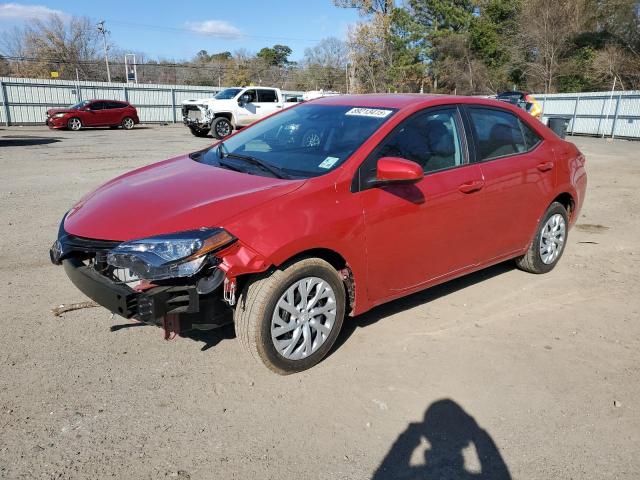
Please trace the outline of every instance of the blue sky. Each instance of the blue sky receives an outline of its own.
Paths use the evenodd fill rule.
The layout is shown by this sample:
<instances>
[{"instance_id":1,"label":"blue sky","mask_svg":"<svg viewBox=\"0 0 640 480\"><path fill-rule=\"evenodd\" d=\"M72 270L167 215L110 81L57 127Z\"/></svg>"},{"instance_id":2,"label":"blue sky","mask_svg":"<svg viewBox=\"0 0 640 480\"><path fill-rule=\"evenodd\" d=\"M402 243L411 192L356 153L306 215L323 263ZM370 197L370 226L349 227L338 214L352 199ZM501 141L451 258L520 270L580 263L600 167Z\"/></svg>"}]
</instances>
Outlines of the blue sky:
<instances>
[{"instance_id":1,"label":"blue sky","mask_svg":"<svg viewBox=\"0 0 640 480\"><path fill-rule=\"evenodd\" d=\"M312 46L324 37L333 36L344 39L349 25L358 21L358 13L354 10L335 7L331 0L244 0L235 2L210 0L206 1L125 1L119 0L99 1L67 1L42 0L32 1L0 2L0 36L7 35L14 26L20 26L30 18L44 16L53 11L63 15L87 16L96 20L105 20L112 42L125 50L145 52L150 58L177 59L189 58L202 49L212 53L226 50L231 51L244 48L254 52L265 46L284 43L293 49L292 60L299 60L303 56L305 48Z\"/></svg>"}]
</instances>

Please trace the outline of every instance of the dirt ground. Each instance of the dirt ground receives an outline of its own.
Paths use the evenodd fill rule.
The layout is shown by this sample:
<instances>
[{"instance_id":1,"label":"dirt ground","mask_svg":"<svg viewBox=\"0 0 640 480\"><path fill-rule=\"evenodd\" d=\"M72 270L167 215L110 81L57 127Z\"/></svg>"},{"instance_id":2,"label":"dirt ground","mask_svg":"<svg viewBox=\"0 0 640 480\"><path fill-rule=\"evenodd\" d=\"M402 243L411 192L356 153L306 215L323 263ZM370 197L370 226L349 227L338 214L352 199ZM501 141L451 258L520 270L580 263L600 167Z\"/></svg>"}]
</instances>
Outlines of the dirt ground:
<instances>
[{"instance_id":1,"label":"dirt ground","mask_svg":"<svg viewBox=\"0 0 640 480\"><path fill-rule=\"evenodd\" d=\"M144 126L129 132L114 130L56 132L40 127L0 128L0 227L0 291L4 306L0 328L0 479L90 478L273 479L463 478L463 470L487 478L552 479L636 479L640 474L640 240L640 143L589 138L572 138L587 157L589 184L587 202L558 267L552 273L536 277L503 264L395 302L348 321L332 354L315 368L301 374L280 378L251 361L234 339L233 327L167 342L157 327L136 326L97 307L53 317L51 307L86 299L47 257L63 213L88 190L127 170L205 146L211 139L193 138L183 126Z\"/></svg>"}]
</instances>

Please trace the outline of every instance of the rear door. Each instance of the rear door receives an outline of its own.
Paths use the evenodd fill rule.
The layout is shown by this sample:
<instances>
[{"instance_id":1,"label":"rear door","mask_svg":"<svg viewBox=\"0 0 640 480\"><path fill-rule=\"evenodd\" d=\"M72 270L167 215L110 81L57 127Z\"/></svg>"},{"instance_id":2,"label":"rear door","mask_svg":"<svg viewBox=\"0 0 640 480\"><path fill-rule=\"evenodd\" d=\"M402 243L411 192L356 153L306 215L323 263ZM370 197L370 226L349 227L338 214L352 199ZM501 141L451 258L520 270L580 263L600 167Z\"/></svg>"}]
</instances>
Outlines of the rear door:
<instances>
[{"instance_id":1,"label":"rear door","mask_svg":"<svg viewBox=\"0 0 640 480\"><path fill-rule=\"evenodd\" d=\"M404 292L465 269L474 264L478 257L475 247L475 239L482 224L479 218L482 182L480 168L477 164L468 164L468 150L461 117L457 106L443 108L429 109L414 115L404 121L388 135L360 167L354 186L362 203L365 218L369 297L376 303L400 295ZM377 160L386 156L400 157L414 161L423 166L425 177L417 184L367 187L368 180L375 178Z\"/></svg>"},{"instance_id":2,"label":"rear door","mask_svg":"<svg viewBox=\"0 0 640 480\"><path fill-rule=\"evenodd\" d=\"M274 113L282 108L281 104L279 102L278 96L276 91L272 89L257 89L258 101L256 105L257 113L260 118Z\"/></svg>"},{"instance_id":3,"label":"rear door","mask_svg":"<svg viewBox=\"0 0 640 480\"><path fill-rule=\"evenodd\" d=\"M530 243L540 215L546 208L546 203L554 190L555 182L555 163L553 151L525 122L516 115L504 109L481 106L468 106L466 109L473 133L477 162L481 169L484 182L482 197L482 216L485 228L481 229L477 251L479 255L478 262L483 263L519 252Z\"/></svg>"},{"instance_id":4,"label":"rear door","mask_svg":"<svg viewBox=\"0 0 640 480\"><path fill-rule=\"evenodd\" d=\"M109 108L107 111L108 116L107 119L109 125L120 125L123 118L125 116L127 104L117 101L107 102Z\"/></svg>"}]
</instances>

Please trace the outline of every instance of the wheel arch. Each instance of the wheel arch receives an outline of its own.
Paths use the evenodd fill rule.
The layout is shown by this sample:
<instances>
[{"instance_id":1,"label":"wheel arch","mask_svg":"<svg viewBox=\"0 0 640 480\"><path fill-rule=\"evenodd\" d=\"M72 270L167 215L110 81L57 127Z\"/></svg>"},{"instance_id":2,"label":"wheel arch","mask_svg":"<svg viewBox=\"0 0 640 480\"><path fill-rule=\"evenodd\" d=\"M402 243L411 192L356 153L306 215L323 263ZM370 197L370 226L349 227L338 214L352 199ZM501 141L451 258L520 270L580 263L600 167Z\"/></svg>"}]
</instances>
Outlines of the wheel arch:
<instances>
[{"instance_id":1,"label":"wheel arch","mask_svg":"<svg viewBox=\"0 0 640 480\"><path fill-rule=\"evenodd\" d=\"M344 256L334 249L323 247L305 249L284 259L279 261L274 266L279 267L285 264L292 263L307 258L319 258L327 262L339 273L342 278L345 288L347 304L345 306L345 312L350 315L354 312L356 297L355 280L354 273L352 269Z\"/></svg>"},{"instance_id":2,"label":"wheel arch","mask_svg":"<svg viewBox=\"0 0 640 480\"><path fill-rule=\"evenodd\" d=\"M564 191L564 192L557 194L550 204L557 202L564 206L567 211L570 223L573 223L574 219L574 215L576 206L576 202L574 196L570 192Z\"/></svg>"},{"instance_id":3,"label":"wheel arch","mask_svg":"<svg viewBox=\"0 0 640 480\"><path fill-rule=\"evenodd\" d=\"M236 127L235 126L234 115L230 112L215 112L214 115L213 120L214 120L221 117L225 118L231 122L232 126Z\"/></svg>"}]
</instances>

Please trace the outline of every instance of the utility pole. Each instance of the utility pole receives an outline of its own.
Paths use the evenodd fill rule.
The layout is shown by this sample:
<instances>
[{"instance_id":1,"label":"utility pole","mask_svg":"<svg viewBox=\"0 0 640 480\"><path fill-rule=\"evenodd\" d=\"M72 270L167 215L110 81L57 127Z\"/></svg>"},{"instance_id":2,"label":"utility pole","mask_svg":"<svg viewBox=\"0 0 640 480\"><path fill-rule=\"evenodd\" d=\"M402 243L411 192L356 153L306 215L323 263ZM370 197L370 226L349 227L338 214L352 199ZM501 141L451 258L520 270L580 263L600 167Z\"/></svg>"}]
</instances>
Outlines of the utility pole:
<instances>
[{"instance_id":1,"label":"utility pole","mask_svg":"<svg viewBox=\"0 0 640 480\"><path fill-rule=\"evenodd\" d=\"M106 34L109 32L104 28L105 20L98 22L97 26L98 32L102 34L103 38L103 42L105 59L107 74L108 82L111 83L111 79L108 58L108 51L106 39Z\"/></svg>"}]
</instances>

